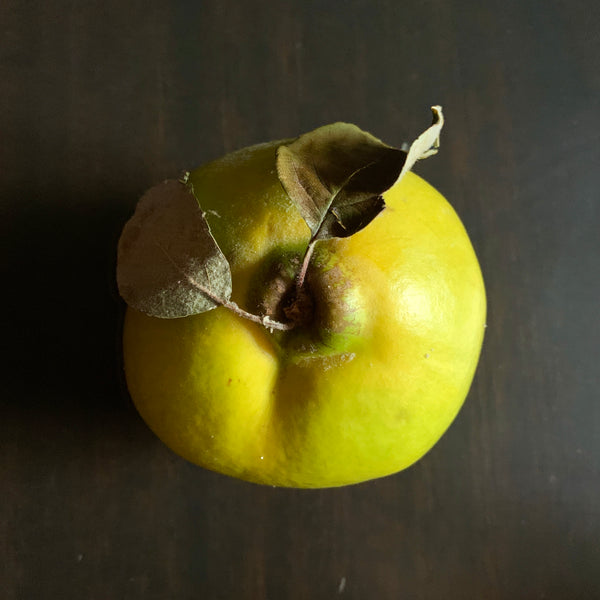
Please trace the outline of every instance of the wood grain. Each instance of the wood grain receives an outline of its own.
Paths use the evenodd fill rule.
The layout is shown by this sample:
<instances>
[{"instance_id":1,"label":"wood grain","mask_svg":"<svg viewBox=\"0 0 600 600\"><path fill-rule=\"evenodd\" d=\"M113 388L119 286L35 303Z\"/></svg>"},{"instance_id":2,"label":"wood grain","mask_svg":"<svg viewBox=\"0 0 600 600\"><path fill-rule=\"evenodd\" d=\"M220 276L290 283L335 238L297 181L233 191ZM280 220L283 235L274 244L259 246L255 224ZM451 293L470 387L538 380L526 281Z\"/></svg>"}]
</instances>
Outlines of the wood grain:
<instances>
[{"instance_id":1,"label":"wood grain","mask_svg":"<svg viewBox=\"0 0 600 600\"><path fill-rule=\"evenodd\" d=\"M111 0L26 2L7 0L1 3L0 80L0 181L5 349L1 419L0 596L4 599L158 599L483 598L600 598L600 504L599 299L600 9L595 1L445 2L252 0L118 2ZM338 490L305 491L262 488L203 471L170 454L141 423L124 390L119 363L121 304L114 285L114 256L119 232L140 194L157 181L246 144L294 135L334 120L349 120L396 145L413 138L429 121L429 105L442 103L447 120L440 154L417 168L450 199L466 225L482 264L489 297L488 328L480 367L463 411L439 444L418 464L397 476Z\"/></svg>"}]
</instances>

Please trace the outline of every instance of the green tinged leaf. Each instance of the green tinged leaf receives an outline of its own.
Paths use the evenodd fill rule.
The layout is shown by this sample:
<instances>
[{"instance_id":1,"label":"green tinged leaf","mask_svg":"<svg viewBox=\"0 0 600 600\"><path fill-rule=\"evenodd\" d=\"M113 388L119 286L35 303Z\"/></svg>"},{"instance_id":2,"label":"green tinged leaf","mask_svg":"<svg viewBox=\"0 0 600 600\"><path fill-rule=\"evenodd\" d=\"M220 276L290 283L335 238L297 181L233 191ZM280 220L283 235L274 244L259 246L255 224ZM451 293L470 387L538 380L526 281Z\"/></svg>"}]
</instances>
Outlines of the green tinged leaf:
<instances>
[{"instance_id":1,"label":"green tinged leaf","mask_svg":"<svg viewBox=\"0 0 600 600\"><path fill-rule=\"evenodd\" d=\"M427 130L412 144L407 152L388 146L370 134L351 124L339 123L324 126L301 136L291 143L280 147L277 156L277 167L279 179L287 193L297 206L311 231L311 241L349 236L359 231L371 222L385 207L382 194L398 182L417 160L436 153L443 120L441 107L431 107L434 114L434 125Z\"/></svg>"},{"instance_id":2,"label":"green tinged leaf","mask_svg":"<svg viewBox=\"0 0 600 600\"><path fill-rule=\"evenodd\" d=\"M229 300L232 286L230 267L214 239L201 209L190 187L181 181L169 180L148 190L140 200L132 217L125 225L118 245L117 280L120 294L128 305L149 315L162 318L177 318L208 311Z\"/></svg>"}]
</instances>

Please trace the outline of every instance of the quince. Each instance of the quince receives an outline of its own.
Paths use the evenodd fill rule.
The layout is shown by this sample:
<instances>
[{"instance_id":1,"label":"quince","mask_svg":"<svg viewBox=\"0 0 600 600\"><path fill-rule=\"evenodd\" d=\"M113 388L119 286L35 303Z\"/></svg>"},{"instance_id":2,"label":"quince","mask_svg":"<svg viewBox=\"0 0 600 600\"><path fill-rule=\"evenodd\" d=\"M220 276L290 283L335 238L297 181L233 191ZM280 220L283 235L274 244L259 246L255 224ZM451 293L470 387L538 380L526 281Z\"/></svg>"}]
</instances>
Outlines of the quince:
<instances>
[{"instance_id":1,"label":"quince","mask_svg":"<svg viewBox=\"0 0 600 600\"><path fill-rule=\"evenodd\" d=\"M461 221L444 197L420 177L408 171L381 193L373 194L380 207L363 207L343 222L333 202L312 221L289 193L299 181L303 192L314 193L311 185L279 148L295 148L290 141L264 144L240 150L201 167L178 182L200 206L199 215L229 267L228 279L216 293L210 283L220 277L218 268L205 262L194 272L208 274L201 283L177 257L176 239L159 247L173 265L174 277L213 302L203 313L165 318L130 301L124 325L124 364L128 388L139 413L159 438L176 453L202 467L260 484L309 488L340 486L385 476L402 470L421 458L439 439L456 416L468 392L476 368L483 339L486 307L484 285L476 256ZM347 177L338 176L333 196L348 188L357 168ZM119 260L124 262L131 242L124 234L119 249ZM165 285L158 304L167 306L172 288ZM331 222L326 234L316 232L329 217ZM121 277L118 284L127 300L127 286ZM300 150L300 157L310 156L310 144ZM218 300L224 288L230 289L229 298ZM351 236L341 231L350 223Z\"/></svg>"}]
</instances>

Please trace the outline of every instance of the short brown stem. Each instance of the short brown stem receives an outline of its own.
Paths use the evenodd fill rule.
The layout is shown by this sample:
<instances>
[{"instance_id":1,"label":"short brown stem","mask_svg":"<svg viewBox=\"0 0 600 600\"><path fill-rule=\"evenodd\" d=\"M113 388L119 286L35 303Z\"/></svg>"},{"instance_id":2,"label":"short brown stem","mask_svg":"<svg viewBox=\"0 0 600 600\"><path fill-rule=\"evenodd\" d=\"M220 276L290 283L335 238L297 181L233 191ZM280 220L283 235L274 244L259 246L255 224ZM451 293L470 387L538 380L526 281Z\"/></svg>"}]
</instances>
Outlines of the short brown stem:
<instances>
[{"instance_id":1,"label":"short brown stem","mask_svg":"<svg viewBox=\"0 0 600 600\"><path fill-rule=\"evenodd\" d=\"M186 279L189 283L216 304L224 307L241 317L256 323L260 324L271 331L273 330L288 331L295 327L295 323L282 323L274 320L267 316L261 316L250 313L242 309L234 302L222 299L197 281L183 270L170 256L161 246L159 246L173 265Z\"/></svg>"},{"instance_id":2,"label":"short brown stem","mask_svg":"<svg viewBox=\"0 0 600 600\"><path fill-rule=\"evenodd\" d=\"M220 304L233 312L237 315L248 320L262 325L269 330L289 331L295 327L295 323L292 322L288 323L283 323L272 319L268 316L261 316L250 313L240 308L235 302L228 301L220 303Z\"/></svg>"},{"instance_id":3,"label":"short brown stem","mask_svg":"<svg viewBox=\"0 0 600 600\"><path fill-rule=\"evenodd\" d=\"M317 240L312 240L309 244L305 253L302 264L301 269L298 275L296 282L296 288L299 289L303 286L308 268L314 249Z\"/></svg>"}]
</instances>

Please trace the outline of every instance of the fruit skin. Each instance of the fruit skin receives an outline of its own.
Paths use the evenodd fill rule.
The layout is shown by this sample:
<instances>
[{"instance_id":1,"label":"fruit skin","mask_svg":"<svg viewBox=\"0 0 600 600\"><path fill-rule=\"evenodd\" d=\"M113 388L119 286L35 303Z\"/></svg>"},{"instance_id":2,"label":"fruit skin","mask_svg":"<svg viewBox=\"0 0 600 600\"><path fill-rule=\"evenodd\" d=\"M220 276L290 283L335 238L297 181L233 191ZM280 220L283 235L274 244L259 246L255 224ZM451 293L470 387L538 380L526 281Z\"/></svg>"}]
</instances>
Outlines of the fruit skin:
<instances>
[{"instance_id":1,"label":"fruit skin","mask_svg":"<svg viewBox=\"0 0 600 600\"><path fill-rule=\"evenodd\" d=\"M221 307L197 316L168 320L149 317L129 307L124 324L124 363L128 387L139 413L158 437L183 458L206 468L256 483L309 488L341 486L388 475L412 465L434 445L456 416L468 392L479 357L485 325L486 300L481 271L466 232L452 208L438 192L417 175L410 173L384 196L387 208L363 230L348 238L319 242L310 273L314 289L333 289L332 295L315 298L321 321L305 330L273 334ZM266 285L267 266L302 255L310 237L309 230L279 182L275 168L276 142L240 150L192 172L189 179L218 243L231 265L234 302L249 309ZM333 309L342 315L328 328L327 320ZM335 305L341 293L349 302Z\"/></svg>"}]
</instances>

